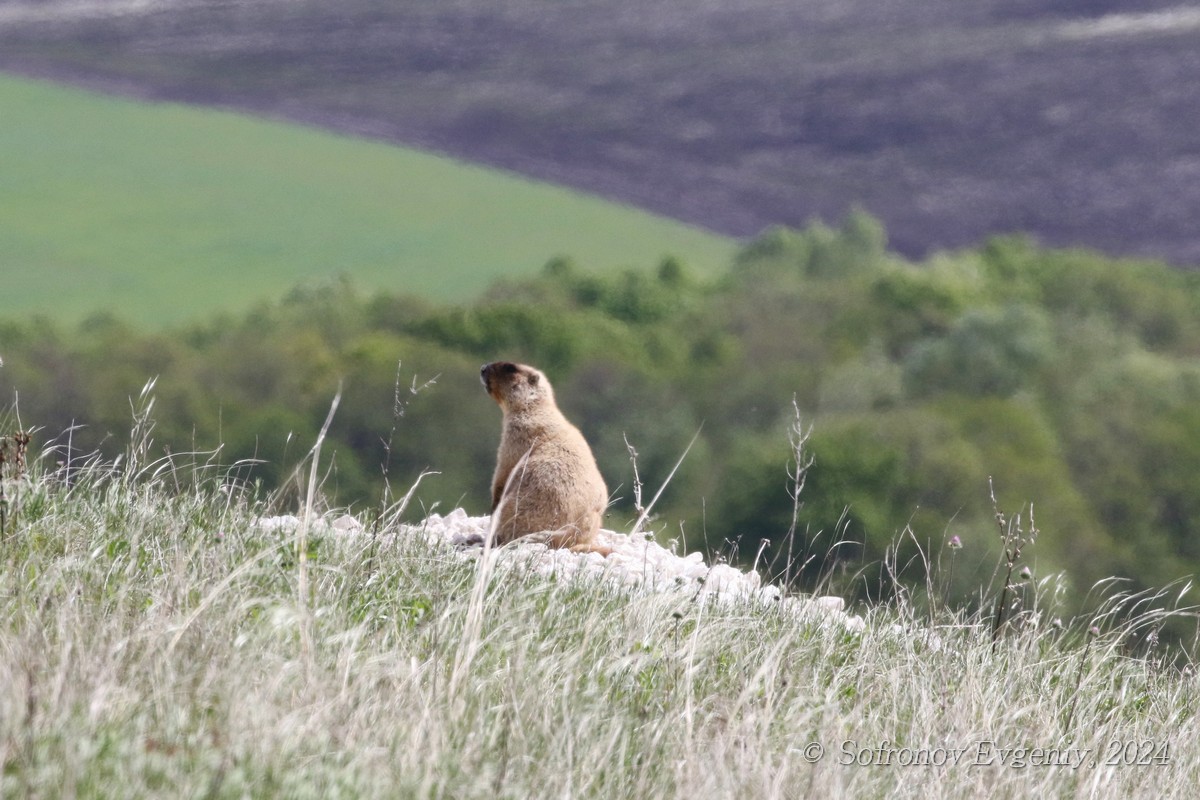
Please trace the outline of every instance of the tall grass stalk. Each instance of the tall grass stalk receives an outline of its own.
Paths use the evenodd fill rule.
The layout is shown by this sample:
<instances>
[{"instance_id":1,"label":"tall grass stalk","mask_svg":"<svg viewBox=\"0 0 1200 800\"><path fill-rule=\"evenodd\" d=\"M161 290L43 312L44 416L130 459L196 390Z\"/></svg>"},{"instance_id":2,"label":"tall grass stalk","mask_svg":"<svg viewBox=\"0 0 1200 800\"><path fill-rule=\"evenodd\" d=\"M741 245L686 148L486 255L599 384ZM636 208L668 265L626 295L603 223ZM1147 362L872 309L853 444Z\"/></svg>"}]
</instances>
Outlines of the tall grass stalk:
<instances>
[{"instance_id":1,"label":"tall grass stalk","mask_svg":"<svg viewBox=\"0 0 1200 800\"><path fill-rule=\"evenodd\" d=\"M1029 528L1027 532L1023 526L1020 513L1010 520L1001 510L995 494L993 482L989 476L989 492L1001 541L1003 560L1002 568L1004 577L993 616L992 631L993 653L996 650L1009 609L1009 604L1013 597L1013 574L1021 556L1024 547L1033 543L1038 533L1034 519L1032 505L1029 510Z\"/></svg>"},{"instance_id":2,"label":"tall grass stalk","mask_svg":"<svg viewBox=\"0 0 1200 800\"><path fill-rule=\"evenodd\" d=\"M703 425L697 430L692 439L662 483L648 505L641 510L630 531L630 536L635 536L641 533L642 527L646 524L655 505L675 475L702 432ZM636 457L636 452L630 448L632 456ZM639 490L639 505L640 503L640 489ZM637 486L640 486L640 478Z\"/></svg>"},{"instance_id":3,"label":"tall grass stalk","mask_svg":"<svg viewBox=\"0 0 1200 800\"><path fill-rule=\"evenodd\" d=\"M308 605L309 600L308 559L308 538L313 519L320 455L322 446L341 400L341 385L331 403L330 409L309 455L310 468L306 491L306 496L302 519L297 529L296 554L298 569L297 591L301 637L306 665L312 650L311 633L311 622Z\"/></svg>"}]
</instances>

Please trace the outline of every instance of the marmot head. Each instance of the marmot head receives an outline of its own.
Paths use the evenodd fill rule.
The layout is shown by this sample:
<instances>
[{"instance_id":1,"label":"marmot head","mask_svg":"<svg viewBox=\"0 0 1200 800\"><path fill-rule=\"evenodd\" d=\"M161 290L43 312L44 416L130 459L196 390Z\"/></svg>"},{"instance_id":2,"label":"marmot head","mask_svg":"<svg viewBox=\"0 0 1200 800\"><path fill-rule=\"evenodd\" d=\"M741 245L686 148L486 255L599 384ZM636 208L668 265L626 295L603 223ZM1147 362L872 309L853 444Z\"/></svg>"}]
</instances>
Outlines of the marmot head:
<instances>
[{"instance_id":1,"label":"marmot head","mask_svg":"<svg viewBox=\"0 0 1200 800\"><path fill-rule=\"evenodd\" d=\"M543 373L531 366L502 361L486 364L480 369L481 379L486 390L505 412L517 411L535 406L554 403L553 393L549 382Z\"/></svg>"}]
</instances>

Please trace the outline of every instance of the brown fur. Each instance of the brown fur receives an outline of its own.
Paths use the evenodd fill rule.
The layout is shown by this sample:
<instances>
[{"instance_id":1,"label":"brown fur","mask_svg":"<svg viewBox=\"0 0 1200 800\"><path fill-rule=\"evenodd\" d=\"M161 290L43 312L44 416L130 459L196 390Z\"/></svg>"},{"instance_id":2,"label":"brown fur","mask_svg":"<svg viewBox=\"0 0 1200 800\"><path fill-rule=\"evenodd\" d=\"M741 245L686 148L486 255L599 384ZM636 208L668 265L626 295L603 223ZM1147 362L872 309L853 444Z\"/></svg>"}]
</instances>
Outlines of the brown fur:
<instances>
[{"instance_id":1,"label":"brown fur","mask_svg":"<svg viewBox=\"0 0 1200 800\"><path fill-rule=\"evenodd\" d=\"M589 446L580 431L563 416L555 402L553 391L544 374L531 366L496 361L481 368L481 379L490 396L498 403L504 414L503 428L492 485L493 542L499 546L517 539L540 541L552 547L567 548L575 552L597 552L607 556L612 550L596 541L609 494Z\"/></svg>"}]
</instances>

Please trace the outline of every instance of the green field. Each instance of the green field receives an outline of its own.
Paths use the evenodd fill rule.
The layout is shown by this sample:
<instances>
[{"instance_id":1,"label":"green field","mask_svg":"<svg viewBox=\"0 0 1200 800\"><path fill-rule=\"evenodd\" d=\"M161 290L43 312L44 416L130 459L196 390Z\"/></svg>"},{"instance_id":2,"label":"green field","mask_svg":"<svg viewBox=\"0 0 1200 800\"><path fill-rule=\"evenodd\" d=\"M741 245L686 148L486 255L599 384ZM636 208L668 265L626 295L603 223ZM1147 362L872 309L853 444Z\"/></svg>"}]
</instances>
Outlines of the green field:
<instances>
[{"instance_id":1,"label":"green field","mask_svg":"<svg viewBox=\"0 0 1200 800\"><path fill-rule=\"evenodd\" d=\"M442 300L468 299L497 277L533 272L551 257L567 253L588 269L649 265L669 254L708 274L722 268L733 254L735 241L597 198L421 152L233 114L173 104L153 104L100 95L31 80L0 77L0 317L43 313L67 321L104 309L141 324L168 325L219 310L241 310L259 300L276 298L295 284L347 275L361 288L409 291Z\"/></svg>"}]
</instances>

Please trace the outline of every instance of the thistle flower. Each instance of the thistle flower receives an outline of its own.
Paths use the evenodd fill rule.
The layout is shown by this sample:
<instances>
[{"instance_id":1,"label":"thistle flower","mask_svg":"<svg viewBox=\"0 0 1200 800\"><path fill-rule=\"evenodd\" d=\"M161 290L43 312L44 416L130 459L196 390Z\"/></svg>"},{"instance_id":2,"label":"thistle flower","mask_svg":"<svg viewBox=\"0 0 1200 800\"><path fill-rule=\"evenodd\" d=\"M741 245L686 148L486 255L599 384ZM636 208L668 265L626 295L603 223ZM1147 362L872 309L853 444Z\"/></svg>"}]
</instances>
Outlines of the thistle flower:
<instances>
[{"instance_id":1,"label":"thistle flower","mask_svg":"<svg viewBox=\"0 0 1200 800\"><path fill-rule=\"evenodd\" d=\"M962 541L958 535L953 535L950 539L947 544L948 547L955 550L963 548Z\"/></svg>"}]
</instances>

